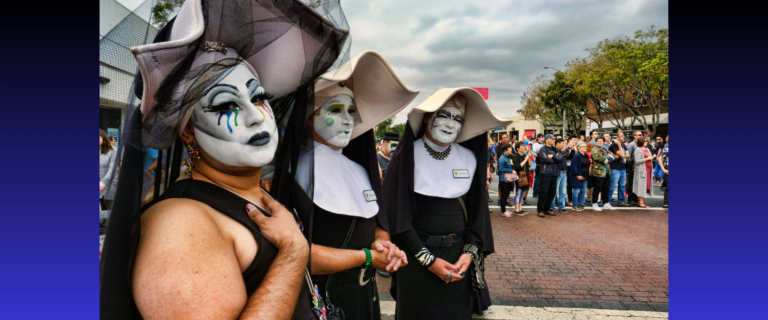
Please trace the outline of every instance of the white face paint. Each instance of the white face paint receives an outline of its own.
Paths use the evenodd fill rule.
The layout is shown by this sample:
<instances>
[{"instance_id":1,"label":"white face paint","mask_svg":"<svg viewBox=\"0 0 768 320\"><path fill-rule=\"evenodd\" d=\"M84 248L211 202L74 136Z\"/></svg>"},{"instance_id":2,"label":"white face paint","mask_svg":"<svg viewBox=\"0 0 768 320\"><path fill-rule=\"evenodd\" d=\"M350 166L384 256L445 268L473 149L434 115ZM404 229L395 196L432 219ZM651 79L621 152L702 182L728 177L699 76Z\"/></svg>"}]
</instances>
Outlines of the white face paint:
<instances>
[{"instance_id":1,"label":"white face paint","mask_svg":"<svg viewBox=\"0 0 768 320\"><path fill-rule=\"evenodd\" d=\"M238 65L218 83L209 87L208 91L199 101L196 105L191 120L195 129L195 136L198 144L203 151L224 165L240 167L262 167L272 161L278 144L278 136L277 127L273 112L268 102L269 95L261 85L256 76L245 65Z\"/></svg>"},{"instance_id":2,"label":"white face paint","mask_svg":"<svg viewBox=\"0 0 768 320\"><path fill-rule=\"evenodd\" d=\"M429 125L428 129L432 137L440 143L452 143L457 137L464 121L462 112L458 108L449 106L443 106L431 115L428 125Z\"/></svg>"},{"instance_id":3,"label":"white face paint","mask_svg":"<svg viewBox=\"0 0 768 320\"><path fill-rule=\"evenodd\" d=\"M313 123L315 132L327 142L334 146L343 148L347 146L350 140L355 117L357 111L354 103L354 99L347 95L341 94L333 97L325 101L319 109L319 114L314 115Z\"/></svg>"},{"instance_id":4,"label":"white face paint","mask_svg":"<svg viewBox=\"0 0 768 320\"><path fill-rule=\"evenodd\" d=\"M396 149L398 144L399 144L399 141L390 141L388 145L387 146L388 152L389 154L393 154L394 153Z\"/></svg>"}]
</instances>

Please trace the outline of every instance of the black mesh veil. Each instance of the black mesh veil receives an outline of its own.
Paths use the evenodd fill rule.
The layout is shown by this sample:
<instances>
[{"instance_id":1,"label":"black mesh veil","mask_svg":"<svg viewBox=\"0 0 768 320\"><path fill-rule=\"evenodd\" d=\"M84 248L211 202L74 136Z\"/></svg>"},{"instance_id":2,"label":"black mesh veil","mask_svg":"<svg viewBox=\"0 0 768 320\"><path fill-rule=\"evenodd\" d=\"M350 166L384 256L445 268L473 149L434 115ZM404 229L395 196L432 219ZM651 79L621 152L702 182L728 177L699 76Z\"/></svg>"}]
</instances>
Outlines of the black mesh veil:
<instances>
[{"instance_id":1,"label":"black mesh veil","mask_svg":"<svg viewBox=\"0 0 768 320\"><path fill-rule=\"evenodd\" d=\"M264 185L280 201L290 209L294 206L296 188L292 187L295 176L290 174L290 163L296 165L300 148L306 141L306 113L314 99L313 82L320 75L334 69L348 60L351 42L348 38L348 25L338 0L273 0L267 1L189 0L171 16L171 20L160 29L151 18L155 0L147 0L100 38L101 77L117 68L121 70L119 86L115 84L114 94L106 99L102 88L102 106L108 100L123 111L115 176L116 186L114 202L107 226L100 267L100 317L108 319L127 319L140 318L132 297L130 276L140 228L138 221L144 196L142 192L146 171L145 152L158 150L153 193L155 197L180 177L182 161L186 152L178 135L188 121L194 121L192 109L211 86L228 75L236 66L244 65L254 72L267 90L274 90L274 97L269 102L281 136L273 162L262 170ZM301 195L311 199L311 193Z\"/></svg>"}]
</instances>

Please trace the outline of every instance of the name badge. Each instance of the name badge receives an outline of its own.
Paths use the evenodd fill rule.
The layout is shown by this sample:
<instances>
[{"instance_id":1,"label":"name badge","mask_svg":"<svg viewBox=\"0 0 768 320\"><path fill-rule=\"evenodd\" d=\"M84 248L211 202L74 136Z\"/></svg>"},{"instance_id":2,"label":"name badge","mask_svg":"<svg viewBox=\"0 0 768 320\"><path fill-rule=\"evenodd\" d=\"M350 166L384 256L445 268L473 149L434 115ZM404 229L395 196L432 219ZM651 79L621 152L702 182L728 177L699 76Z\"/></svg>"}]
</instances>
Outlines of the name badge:
<instances>
[{"instance_id":1,"label":"name badge","mask_svg":"<svg viewBox=\"0 0 768 320\"><path fill-rule=\"evenodd\" d=\"M364 193L365 198L367 202L376 201L377 199L377 198L374 191L372 190L365 190Z\"/></svg>"},{"instance_id":2,"label":"name badge","mask_svg":"<svg viewBox=\"0 0 768 320\"><path fill-rule=\"evenodd\" d=\"M454 169L453 171L453 175L454 179L460 179L469 178L469 171L466 169Z\"/></svg>"}]
</instances>

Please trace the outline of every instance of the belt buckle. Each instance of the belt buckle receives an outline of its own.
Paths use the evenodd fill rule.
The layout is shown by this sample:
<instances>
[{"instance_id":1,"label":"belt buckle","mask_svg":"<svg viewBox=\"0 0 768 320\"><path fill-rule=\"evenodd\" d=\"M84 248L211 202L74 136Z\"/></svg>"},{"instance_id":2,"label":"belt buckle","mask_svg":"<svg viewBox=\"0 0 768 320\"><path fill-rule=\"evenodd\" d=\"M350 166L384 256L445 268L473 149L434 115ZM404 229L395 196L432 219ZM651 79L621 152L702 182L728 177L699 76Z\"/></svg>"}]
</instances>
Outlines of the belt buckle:
<instances>
[{"instance_id":1,"label":"belt buckle","mask_svg":"<svg viewBox=\"0 0 768 320\"><path fill-rule=\"evenodd\" d=\"M450 234L447 236L452 236L453 240L451 242L451 246L453 246L455 244L457 236L457 234Z\"/></svg>"}]
</instances>

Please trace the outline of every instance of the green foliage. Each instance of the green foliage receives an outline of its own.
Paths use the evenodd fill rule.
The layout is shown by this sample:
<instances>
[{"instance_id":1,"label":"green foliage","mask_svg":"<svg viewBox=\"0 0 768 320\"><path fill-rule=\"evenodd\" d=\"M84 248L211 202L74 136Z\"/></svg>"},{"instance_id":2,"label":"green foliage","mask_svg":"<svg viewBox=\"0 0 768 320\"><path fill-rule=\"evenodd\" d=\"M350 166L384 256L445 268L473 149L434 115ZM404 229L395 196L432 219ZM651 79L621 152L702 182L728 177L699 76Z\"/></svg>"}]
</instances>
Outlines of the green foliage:
<instances>
[{"instance_id":1,"label":"green foliage","mask_svg":"<svg viewBox=\"0 0 768 320\"><path fill-rule=\"evenodd\" d=\"M392 131L396 132L402 137L405 131L405 129L406 123L398 123L400 124L396 124L392 127Z\"/></svg>"},{"instance_id":2,"label":"green foliage","mask_svg":"<svg viewBox=\"0 0 768 320\"><path fill-rule=\"evenodd\" d=\"M668 112L668 106L660 102L668 98L668 56L669 52L668 29L656 29L652 26L645 31L639 30L631 37L619 37L598 42L595 47L586 49L590 55L586 58L577 58L567 64L565 70L556 72L553 79L538 77L534 80L522 98L521 103L523 107L518 112L528 117L536 116L538 120L546 124L562 122L562 112L558 112L557 106L564 108L570 129L578 129L584 116L602 125L602 121L609 120L623 127L623 118L632 117L643 125L647 131L656 131L662 107ZM644 117L649 108L652 112L653 118L649 127ZM596 108L587 114L587 102Z\"/></svg>"},{"instance_id":3,"label":"green foliage","mask_svg":"<svg viewBox=\"0 0 768 320\"><path fill-rule=\"evenodd\" d=\"M152 23L159 29L163 28L169 21L174 12L182 6L185 0L158 0L151 10L152 16Z\"/></svg>"},{"instance_id":4,"label":"green foliage","mask_svg":"<svg viewBox=\"0 0 768 320\"><path fill-rule=\"evenodd\" d=\"M393 123L395 119L394 115L393 117L390 118L385 120L379 124L375 127L375 133L376 137L383 137L384 133L390 131Z\"/></svg>"}]
</instances>

